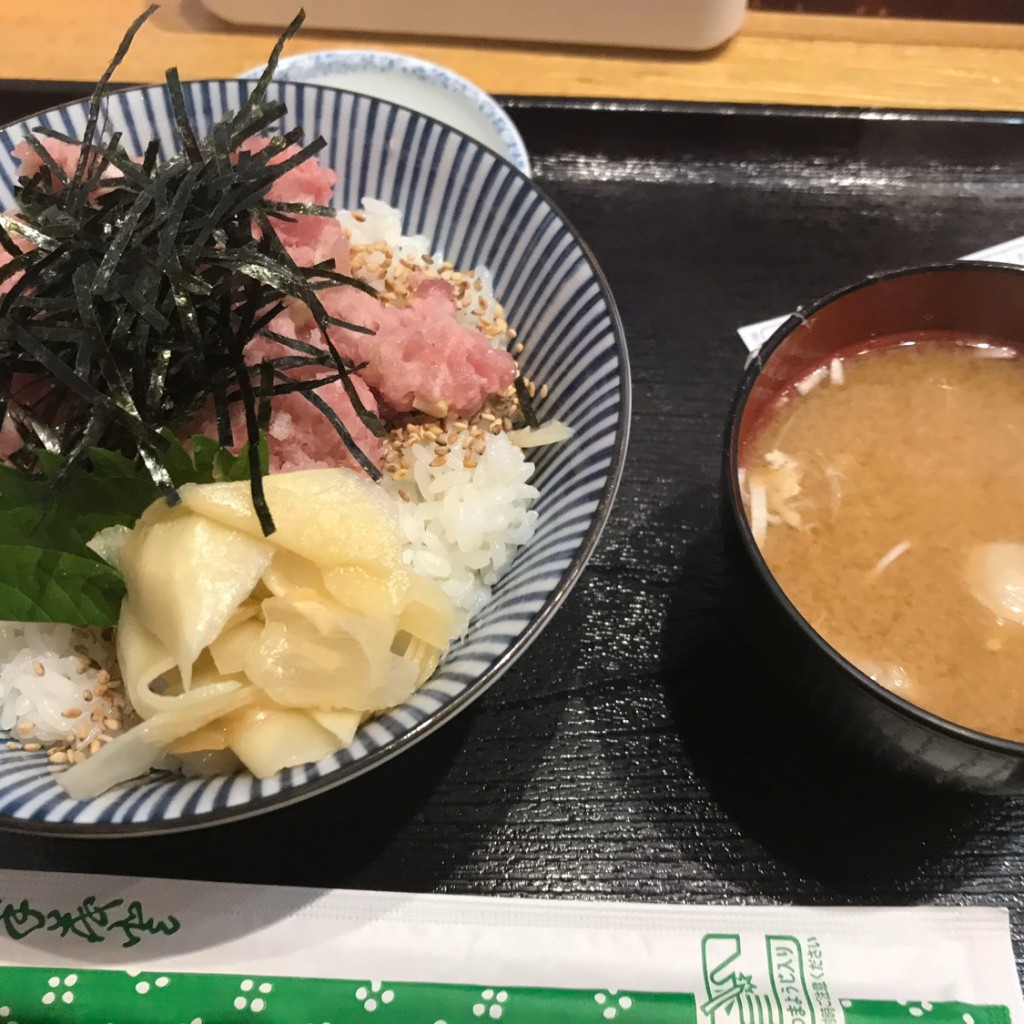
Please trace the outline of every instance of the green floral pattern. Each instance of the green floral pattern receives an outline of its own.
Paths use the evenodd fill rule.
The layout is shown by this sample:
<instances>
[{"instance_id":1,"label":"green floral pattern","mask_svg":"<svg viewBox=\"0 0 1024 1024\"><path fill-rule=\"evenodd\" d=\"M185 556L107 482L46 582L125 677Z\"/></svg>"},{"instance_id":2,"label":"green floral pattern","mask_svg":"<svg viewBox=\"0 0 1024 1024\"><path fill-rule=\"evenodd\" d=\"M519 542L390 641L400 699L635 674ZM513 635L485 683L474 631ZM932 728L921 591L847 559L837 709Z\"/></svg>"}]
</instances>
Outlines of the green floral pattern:
<instances>
[{"instance_id":1,"label":"green floral pattern","mask_svg":"<svg viewBox=\"0 0 1024 1024\"><path fill-rule=\"evenodd\" d=\"M361 980L300 979L257 975L194 974L0 967L0 1024L356 1024L492 1024L599 1024L611 1020L626 1024L696 1024L696 1003L691 995L633 992L434 984Z\"/></svg>"}]
</instances>

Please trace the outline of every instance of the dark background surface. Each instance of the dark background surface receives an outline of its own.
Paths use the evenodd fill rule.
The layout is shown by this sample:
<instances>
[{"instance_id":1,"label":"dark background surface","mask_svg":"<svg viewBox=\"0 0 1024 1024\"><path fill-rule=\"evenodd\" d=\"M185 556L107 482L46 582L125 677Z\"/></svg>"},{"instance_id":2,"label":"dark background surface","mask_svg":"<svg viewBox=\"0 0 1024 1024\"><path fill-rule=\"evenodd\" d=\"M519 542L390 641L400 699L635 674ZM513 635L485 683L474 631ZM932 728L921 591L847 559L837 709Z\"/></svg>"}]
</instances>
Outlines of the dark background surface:
<instances>
[{"instance_id":1,"label":"dark background surface","mask_svg":"<svg viewBox=\"0 0 1024 1024\"><path fill-rule=\"evenodd\" d=\"M114 841L58 841L0 833L0 866L321 886L541 897L746 903L864 904L969 903L1011 906L1019 964L1024 958L1024 800L979 800L919 786L840 753L831 740L786 708L760 666L744 653L744 623L736 613L730 574L720 555L717 482L725 418L745 357L734 328L792 307L875 270L953 257L1024 232L1024 131L994 116L914 115L881 119L823 111L511 103L535 162L536 178L590 242L616 293L629 339L636 397L631 450L620 497L603 543L572 596L525 658L464 715L389 764L323 797L248 822L180 836ZM65 98L63 92L0 84L0 122Z\"/></svg>"}]
</instances>

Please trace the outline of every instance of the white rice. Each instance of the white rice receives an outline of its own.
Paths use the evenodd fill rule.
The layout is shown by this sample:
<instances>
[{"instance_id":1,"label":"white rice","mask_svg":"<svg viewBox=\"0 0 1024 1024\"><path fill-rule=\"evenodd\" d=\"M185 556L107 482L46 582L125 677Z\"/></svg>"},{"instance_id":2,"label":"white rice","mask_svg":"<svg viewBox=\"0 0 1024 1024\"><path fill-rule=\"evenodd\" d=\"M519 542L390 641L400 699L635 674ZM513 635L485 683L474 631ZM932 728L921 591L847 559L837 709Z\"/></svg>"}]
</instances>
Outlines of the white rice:
<instances>
[{"instance_id":1,"label":"white rice","mask_svg":"<svg viewBox=\"0 0 1024 1024\"><path fill-rule=\"evenodd\" d=\"M518 548L532 540L538 517L531 507L540 492L528 482L536 468L504 434L487 435L485 453L475 458L476 468L466 468L463 461L463 434L452 448L443 465L431 466L435 456L430 445L414 445L408 450L413 464L409 476L401 481L388 477L383 484L395 496L406 564L412 569L437 581L448 597L471 617L489 601L491 589L512 560Z\"/></svg>"},{"instance_id":2,"label":"white rice","mask_svg":"<svg viewBox=\"0 0 1024 1024\"><path fill-rule=\"evenodd\" d=\"M102 666L113 667L115 663L113 643L103 639L100 630L79 628L70 625L0 622L0 731L9 733L15 741L48 744L64 739L84 723L89 725L75 736L75 746L87 746L105 730L102 721L92 722L90 715L100 702L86 699L107 676L99 677ZM78 709L79 716L64 714L71 709Z\"/></svg>"}]
</instances>

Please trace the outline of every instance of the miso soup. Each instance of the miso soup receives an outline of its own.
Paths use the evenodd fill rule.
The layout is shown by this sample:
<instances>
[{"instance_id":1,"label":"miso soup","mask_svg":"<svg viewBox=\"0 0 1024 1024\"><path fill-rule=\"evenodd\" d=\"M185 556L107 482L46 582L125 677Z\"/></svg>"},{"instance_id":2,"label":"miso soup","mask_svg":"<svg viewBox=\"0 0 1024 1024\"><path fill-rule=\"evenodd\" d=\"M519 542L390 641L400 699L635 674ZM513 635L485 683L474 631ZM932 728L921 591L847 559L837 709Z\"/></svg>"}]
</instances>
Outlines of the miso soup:
<instances>
[{"instance_id":1,"label":"miso soup","mask_svg":"<svg viewBox=\"0 0 1024 1024\"><path fill-rule=\"evenodd\" d=\"M1024 741L1024 355L1016 348L987 339L950 341L924 337L914 343L896 338L873 342L869 350L832 361L797 384L764 421L742 454L741 482L748 518L762 554L784 592L812 627L842 655L891 691L942 717L991 735Z\"/></svg>"}]
</instances>

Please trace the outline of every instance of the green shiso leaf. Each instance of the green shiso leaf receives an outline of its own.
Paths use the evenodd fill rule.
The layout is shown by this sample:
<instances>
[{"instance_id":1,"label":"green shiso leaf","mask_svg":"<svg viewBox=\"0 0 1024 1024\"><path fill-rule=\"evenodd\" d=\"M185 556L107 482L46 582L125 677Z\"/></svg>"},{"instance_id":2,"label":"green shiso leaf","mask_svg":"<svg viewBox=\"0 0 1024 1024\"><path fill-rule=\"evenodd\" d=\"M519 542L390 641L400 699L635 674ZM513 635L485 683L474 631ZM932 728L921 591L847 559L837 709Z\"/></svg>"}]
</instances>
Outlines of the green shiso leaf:
<instances>
[{"instance_id":1,"label":"green shiso leaf","mask_svg":"<svg viewBox=\"0 0 1024 1024\"><path fill-rule=\"evenodd\" d=\"M69 623L75 625L112 626L117 624L124 588L123 580L117 571L99 560L19 543L15 544L0 544L0 608L4 609L4 617L18 621Z\"/></svg>"}]
</instances>

